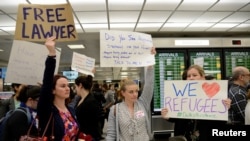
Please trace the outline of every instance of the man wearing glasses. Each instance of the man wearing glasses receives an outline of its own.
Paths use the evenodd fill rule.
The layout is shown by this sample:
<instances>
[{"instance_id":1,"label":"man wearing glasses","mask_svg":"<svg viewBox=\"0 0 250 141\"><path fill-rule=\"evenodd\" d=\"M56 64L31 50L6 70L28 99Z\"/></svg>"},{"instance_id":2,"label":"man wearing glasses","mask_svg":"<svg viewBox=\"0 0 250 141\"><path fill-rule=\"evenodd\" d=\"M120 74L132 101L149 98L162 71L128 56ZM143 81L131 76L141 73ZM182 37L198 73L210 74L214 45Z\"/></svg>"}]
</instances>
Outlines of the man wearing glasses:
<instances>
[{"instance_id":1,"label":"man wearing glasses","mask_svg":"<svg viewBox=\"0 0 250 141\"><path fill-rule=\"evenodd\" d=\"M244 125L245 119L245 108L247 103L247 99L246 95L248 90L247 91L247 87L249 83L250 77L250 73L248 69L248 68L242 66L238 66L234 68L232 72L232 80L233 82L229 89L228 93L228 97L232 100L230 109L229 110L229 119L231 124L236 125Z\"/></svg>"}]
</instances>

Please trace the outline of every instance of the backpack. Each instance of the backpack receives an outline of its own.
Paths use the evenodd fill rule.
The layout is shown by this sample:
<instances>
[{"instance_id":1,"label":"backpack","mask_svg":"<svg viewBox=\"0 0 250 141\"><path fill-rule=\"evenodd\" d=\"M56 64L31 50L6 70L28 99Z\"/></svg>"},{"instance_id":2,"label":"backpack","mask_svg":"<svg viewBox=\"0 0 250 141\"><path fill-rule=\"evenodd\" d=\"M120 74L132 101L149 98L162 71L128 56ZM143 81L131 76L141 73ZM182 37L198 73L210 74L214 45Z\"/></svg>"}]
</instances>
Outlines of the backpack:
<instances>
[{"instance_id":1,"label":"backpack","mask_svg":"<svg viewBox=\"0 0 250 141\"><path fill-rule=\"evenodd\" d=\"M19 107L13 110L8 111L5 115L5 116L0 119L0 137L2 136L2 132L4 129L8 119L10 118L8 117L11 117L14 113L18 111L22 112L26 114L29 125L31 122L31 115L27 108L21 107Z\"/></svg>"}]
</instances>

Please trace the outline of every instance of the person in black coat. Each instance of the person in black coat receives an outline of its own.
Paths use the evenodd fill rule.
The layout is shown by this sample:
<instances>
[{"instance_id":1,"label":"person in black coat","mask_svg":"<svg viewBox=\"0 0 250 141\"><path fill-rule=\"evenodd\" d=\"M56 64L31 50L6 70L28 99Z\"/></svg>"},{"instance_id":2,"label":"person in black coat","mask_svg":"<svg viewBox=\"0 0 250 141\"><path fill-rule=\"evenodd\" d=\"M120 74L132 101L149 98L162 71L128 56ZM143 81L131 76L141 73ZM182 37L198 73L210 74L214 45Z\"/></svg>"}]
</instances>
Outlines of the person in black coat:
<instances>
[{"instance_id":1,"label":"person in black coat","mask_svg":"<svg viewBox=\"0 0 250 141\"><path fill-rule=\"evenodd\" d=\"M75 83L77 95L81 97L80 98L77 104L75 109L76 111L77 120L78 120L80 127L80 131L86 134L90 134L94 139L96 141L98 141L102 139L102 137L100 131L99 117L100 115L100 106L98 101L95 96L92 92L91 90L93 85L93 78L91 75L87 75L85 76L79 76L79 77L75 79Z\"/></svg>"}]
</instances>

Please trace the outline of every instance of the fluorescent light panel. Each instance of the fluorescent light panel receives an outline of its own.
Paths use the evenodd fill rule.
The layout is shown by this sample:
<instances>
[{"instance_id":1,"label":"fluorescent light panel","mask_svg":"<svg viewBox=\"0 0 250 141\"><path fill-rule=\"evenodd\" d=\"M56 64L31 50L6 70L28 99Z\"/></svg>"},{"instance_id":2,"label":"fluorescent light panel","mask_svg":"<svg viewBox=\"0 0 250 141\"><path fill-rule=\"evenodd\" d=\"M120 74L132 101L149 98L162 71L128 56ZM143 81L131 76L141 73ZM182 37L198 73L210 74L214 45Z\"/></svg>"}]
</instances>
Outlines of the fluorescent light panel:
<instances>
[{"instance_id":1,"label":"fluorescent light panel","mask_svg":"<svg viewBox=\"0 0 250 141\"><path fill-rule=\"evenodd\" d=\"M67 3L67 1L65 0L29 0L28 1L32 3L30 4L58 4Z\"/></svg>"},{"instance_id":2,"label":"fluorescent light panel","mask_svg":"<svg viewBox=\"0 0 250 141\"><path fill-rule=\"evenodd\" d=\"M71 49L84 49L86 47L84 45L80 44L78 45L69 45L67 46Z\"/></svg>"},{"instance_id":3,"label":"fluorescent light panel","mask_svg":"<svg viewBox=\"0 0 250 141\"><path fill-rule=\"evenodd\" d=\"M175 44L176 46L189 45L198 45L196 46L201 45L209 45L209 40L175 40Z\"/></svg>"},{"instance_id":4,"label":"fluorescent light panel","mask_svg":"<svg viewBox=\"0 0 250 141\"><path fill-rule=\"evenodd\" d=\"M0 27L0 29L4 30L5 31L15 31L16 27Z\"/></svg>"},{"instance_id":5,"label":"fluorescent light panel","mask_svg":"<svg viewBox=\"0 0 250 141\"><path fill-rule=\"evenodd\" d=\"M121 72L121 75L128 75L128 72Z\"/></svg>"},{"instance_id":6,"label":"fluorescent light panel","mask_svg":"<svg viewBox=\"0 0 250 141\"><path fill-rule=\"evenodd\" d=\"M164 27L185 27L190 23L165 23Z\"/></svg>"}]
</instances>

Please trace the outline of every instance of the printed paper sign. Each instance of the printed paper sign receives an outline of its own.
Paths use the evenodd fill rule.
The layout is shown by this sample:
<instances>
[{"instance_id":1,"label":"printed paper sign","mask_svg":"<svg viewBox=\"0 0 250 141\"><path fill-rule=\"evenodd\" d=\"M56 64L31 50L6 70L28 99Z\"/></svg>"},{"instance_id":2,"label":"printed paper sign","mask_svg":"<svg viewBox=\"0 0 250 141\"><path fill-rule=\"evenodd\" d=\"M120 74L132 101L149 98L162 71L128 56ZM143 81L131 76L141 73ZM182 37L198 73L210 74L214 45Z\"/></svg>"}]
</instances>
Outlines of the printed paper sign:
<instances>
[{"instance_id":1,"label":"printed paper sign","mask_svg":"<svg viewBox=\"0 0 250 141\"><path fill-rule=\"evenodd\" d=\"M31 85L37 85L37 83L42 83L45 66L45 61L48 55L48 51L45 45L38 44L25 41L21 41L15 40L14 39L11 52L7 69L5 82L13 83L17 83ZM61 51L58 49L56 53L56 65L55 74L57 74L60 60Z\"/></svg>"},{"instance_id":2,"label":"printed paper sign","mask_svg":"<svg viewBox=\"0 0 250 141\"><path fill-rule=\"evenodd\" d=\"M40 41L44 42L47 38L52 36L56 36L57 41L73 41L78 39L72 13L72 9L70 5L68 4L49 5L29 4L20 4L18 8L17 22L16 23L15 38L16 40L39 41Z\"/></svg>"},{"instance_id":3,"label":"printed paper sign","mask_svg":"<svg viewBox=\"0 0 250 141\"><path fill-rule=\"evenodd\" d=\"M228 81L226 80L217 80L201 81L197 81L191 80L193 81L173 80L169 81L165 80L164 83L164 107L167 107L169 110L168 117L175 118L196 119L219 120L228 120L228 111L227 107L223 104L222 100L227 99Z\"/></svg>"},{"instance_id":4,"label":"printed paper sign","mask_svg":"<svg viewBox=\"0 0 250 141\"><path fill-rule=\"evenodd\" d=\"M151 54L151 49L153 46L153 44L151 35L147 34L133 32L102 30L100 33L100 66L103 67L140 67L147 66L155 64L155 60L154 55Z\"/></svg>"},{"instance_id":5,"label":"printed paper sign","mask_svg":"<svg viewBox=\"0 0 250 141\"><path fill-rule=\"evenodd\" d=\"M93 58L88 57L84 55L74 52L73 51L73 55L71 69L82 73L84 74L91 75L94 77L94 75L92 71L94 69L95 65L95 59Z\"/></svg>"},{"instance_id":6,"label":"printed paper sign","mask_svg":"<svg viewBox=\"0 0 250 141\"><path fill-rule=\"evenodd\" d=\"M8 99L15 93L12 91L7 91L3 92L0 92L0 99Z\"/></svg>"},{"instance_id":7,"label":"printed paper sign","mask_svg":"<svg viewBox=\"0 0 250 141\"><path fill-rule=\"evenodd\" d=\"M204 64L204 58L202 57L198 58L194 58L194 64L197 65L198 65L203 68Z\"/></svg>"}]
</instances>

